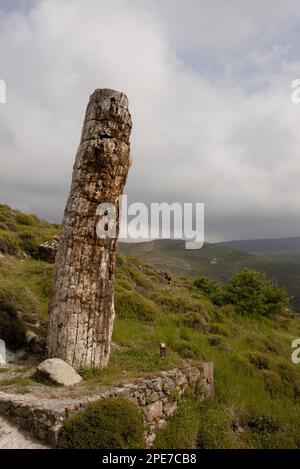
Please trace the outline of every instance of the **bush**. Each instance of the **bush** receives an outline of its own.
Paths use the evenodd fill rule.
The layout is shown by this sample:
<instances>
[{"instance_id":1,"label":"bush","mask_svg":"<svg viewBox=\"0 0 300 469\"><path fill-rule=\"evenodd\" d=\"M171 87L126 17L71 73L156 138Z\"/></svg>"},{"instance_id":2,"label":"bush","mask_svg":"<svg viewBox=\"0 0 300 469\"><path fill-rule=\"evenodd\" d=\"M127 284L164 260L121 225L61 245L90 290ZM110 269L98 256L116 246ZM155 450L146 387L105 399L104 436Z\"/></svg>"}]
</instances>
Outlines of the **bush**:
<instances>
[{"instance_id":1,"label":"bush","mask_svg":"<svg viewBox=\"0 0 300 469\"><path fill-rule=\"evenodd\" d=\"M184 326L202 331L205 331L207 328L207 323L206 319L201 315L203 314L193 311L189 311L182 316L181 322Z\"/></svg>"},{"instance_id":2,"label":"bush","mask_svg":"<svg viewBox=\"0 0 300 469\"><path fill-rule=\"evenodd\" d=\"M198 402L197 398L186 393L182 401L179 403L177 411L174 417L168 421L167 425L164 429L157 431L157 437L155 441L155 448L165 449L168 448L170 449L195 448L195 444L197 435L198 423L198 414L197 410Z\"/></svg>"},{"instance_id":3,"label":"bush","mask_svg":"<svg viewBox=\"0 0 300 469\"><path fill-rule=\"evenodd\" d=\"M18 244L16 240L15 235L8 231L0 230L0 252L7 254L13 255L17 253L18 251Z\"/></svg>"},{"instance_id":4,"label":"bush","mask_svg":"<svg viewBox=\"0 0 300 469\"><path fill-rule=\"evenodd\" d=\"M153 284L152 283L146 275L138 270L133 268L132 267L129 271L130 275L136 284L138 286L146 289L150 289L153 288Z\"/></svg>"},{"instance_id":5,"label":"bush","mask_svg":"<svg viewBox=\"0 0 300 469\"><path fill-rule=\"evenodd\" d=\"M250 362L255 368L265 370L269 370L271 367L271 361L270 357L266 354L258 352L251 352L248 354L248 358Z\"/></svg>"},{"instance_id":6,"label":"bush","mask_svg":"<svg viewBox=\"0 0 300 469\"><path fill-rule=\"evenodd\" d=\"M193 345L188 341L186 340L180 339L175 343L173 347L176 352L183 358L188 359L194 359L198 357L198 351L194 349Z\"/></svg>"},{"instance_id":7,"label":"bush","mask_svg":"<svg viewBox=\"0 0 300 469\"><path fill-rule=\"evenodd\" d=\"M199 289L208 296L210 296L214 294L218 291L219 287L219 285L213 280L209 278L201 277L203 278L196 279L194 282L194 286Z\"/></svg>"},{"instance_id":8,"label":"bush","mask_svg":"<svg viewBox=\"0 0 300 469\"><path fill-rule=\"evenodd\" d=\"M291 389L295 399L299 402L300 394L300 379L299 374L297 368L292 364L283 360L277 361L276 366L276 370L280 376L286 389Z\"/></svg>"},{"instance_id":9,"label":"bush","mask_svg":"<svg viewBox=\"0 0 300 469\"><path fill-rule=\"evenodd\" d=\"M24 285L20 282L16 280L9 280L4 278L0 278L0 311L5 311L11 313L16 313L20 312L27 316L33 317L38 314L39 308L39 302L31 290Z\"/></svg>"},{"instance_id":10,"label":"bush","mask_svg":"<svg viewBox=\"0 0 300 469\"><path fill-rule=\"evenodd\" d=\"M202 403L201 403L198 416L199 420L199 428L197 438L197 448L202 449L217 449L232 448L236 447L236 444L233 431L231 425L231 419L230 415L222 405L212 399L208 399Z\"/></svg>"},{"instance_id":11,"label":"bush","mask_svg":"<svg viewBox=\"0 0 300 469\"><path fill-rule=\"evenodd\" d=\"M149 299L145 298L136 291L127 291L123 290L116 290L115 296L116 308L116 312L119 318L133 318L144 321L154 321L156 317L159 312L159 309L155 303Z\"/></svg>"},{"instance_id":12,"label":"bush","mask_svg":"<svg viewBox=\"0 0 300 469\"><path fill-rule=\"evenodd\" d=\"M263 372L262 370L266 390L268 391L271 396L272 397L276 397L278 396L286 393L287 389L284 385L278 373L274 371L264 369Z\"/></svg>"},{"instance_id":13,"label":"bush","mask_svg":"<svg viewBox=\"0 0 300 469\"><path fill-rule=\"evenodd\" d=\"M141 448L145 447L143 427L141 415L139 409L131 402L123 399L115 398L101 400L89 405L86 409L71 417L65 421L59 434L58 443L58 447L64 449L118 449Z\"/></svg>"},{"instance_id":14,"label":"bush","mask_svg":"<svg viewBox=\"0 0 300 469\"><path fill-rule=\"evenodd\" d=\"M16 215L16 222L22 225L30 226L34 226L38 225L39 220L38 219L36 216L32 215L25 214L20 212L17 212Z\"/></svg>"},{"instance_id":15,"label":"bush","mask_svg":"<svg viewBox=\"0 0 300 469\"><path fill-rule=\"evenodd\" d=\"M32 233L28 233L24 232L19 234L19 244L21 249L27 253L33 256L36 256L38 252L38 243L36 243L36 241L35 237Z\"/></svg>"},{"instance_id":16,"label":"bush","mask_svg":"<svg viewBox=\"0 0 300 469\"><path fill-rule=\"evenodd\" d=\"M263 410L252 409L248 409L241 417L241 424L246 427L255 432L262 435L263 434L273 433L279 430L279 425L276 419L265 411Z\"/></svg>"},{"instance_id":17,"label":"bush","mask_svg":"<svg viewBox=\"0 0 300 469\"><path fill-rule=\"evenodd\" d=\"M120 267L126 265L126 259L124 255L119 252L117 252L116 257L116 263L117 267Z\"/></svg>"},{"instance_id":18,"label":"bush","mask_svg":"<svg viewBox=\"0 0 300 469\"><path fill-rule=\"evenodd\" d=\"M269 315L282 312L288 306L288 297L286 292L269 281L266 276L253 270L246 269L232 276L224 288L223 302L225 303L234 305L238 313L243 314L258 314Z\"/></svg>"},{"instance_id":19,"label":"bush","mask_svg":"<svg viewBox=\"0 0 300 469\"><path fill-rule=\"evenodd\" d=\"M207 338L208 342L211 346L218 346L224 344L224 340L223 337L217 334L209 334Z\"/></svg>"},{"instance_id":20,"label":"bush","mask_svg":"<svg viewBox=\"0 0 300 469\"><path fill-rule=\"evenodd\" d=\"M167 313L180 314L184 313L185 314L192 312L201 314L203 318L207 319L208 315L209 316L207 311L198 297L194 299L191 295L190 292L182 288L181 290L177 289L172 291L168 290L169 291L164 290L156 291L153 296L153 300L160 305L163 310Z\"/></svg>"},{"instance_id":21,"label":"bush","mask_svg":"<svg viewBox=\"0 0 300 469\"><path fill-rule=\"evenodd\" d=\"M213 280L208 278L202 277L203 278L196 279L194 282L194 286L200 290L207 296L210 298L213 303L220 306L223 304L222 297L222 288L218 283Z\"/></svg>"},{"instance_id":22,"label":"bush","mask_svg":"<svg viewBox=\"0 0 300 469\"><path fill-rule=\"evenodd\" d=\"M230 330L228 326L224 324L220 323L211 323L209 327L209 332L211 332L213 334L221 335L226 337L230 336Z\"/></svg>"}]
</instances>

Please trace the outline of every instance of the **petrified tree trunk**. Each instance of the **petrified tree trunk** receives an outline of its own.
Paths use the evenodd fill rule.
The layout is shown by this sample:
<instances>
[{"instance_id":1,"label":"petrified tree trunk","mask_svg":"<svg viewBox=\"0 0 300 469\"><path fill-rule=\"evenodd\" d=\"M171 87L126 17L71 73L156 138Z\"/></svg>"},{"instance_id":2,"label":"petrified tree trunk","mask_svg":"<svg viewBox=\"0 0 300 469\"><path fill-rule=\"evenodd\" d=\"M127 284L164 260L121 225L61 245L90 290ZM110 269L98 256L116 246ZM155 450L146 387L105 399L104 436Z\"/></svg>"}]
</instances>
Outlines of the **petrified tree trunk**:
<instances>
[{"instance_id":1,"label":"petrified tree trunk","mask_svg":"<svg viewBox=\"0 0 300 469\"><path fill-rule=\"evenodd\" d=\"M76 368L81 366L98 367L106 367L109 358L111 337L115 313L113 283L114 277L116 244L119 231L119 199L124 187L131 162L129 139L132 127L127 98L124 94L108 89L99 89L92 94L86 112L81 139L74 166L71 188L64 215L53 280L49 311L48 342L48 353L50 357L60 357ZM117 212L116 234L114 238L99 238L96 231L98 221L97 208L100 203L112 203Z\"/></svg>"}]
</instances>

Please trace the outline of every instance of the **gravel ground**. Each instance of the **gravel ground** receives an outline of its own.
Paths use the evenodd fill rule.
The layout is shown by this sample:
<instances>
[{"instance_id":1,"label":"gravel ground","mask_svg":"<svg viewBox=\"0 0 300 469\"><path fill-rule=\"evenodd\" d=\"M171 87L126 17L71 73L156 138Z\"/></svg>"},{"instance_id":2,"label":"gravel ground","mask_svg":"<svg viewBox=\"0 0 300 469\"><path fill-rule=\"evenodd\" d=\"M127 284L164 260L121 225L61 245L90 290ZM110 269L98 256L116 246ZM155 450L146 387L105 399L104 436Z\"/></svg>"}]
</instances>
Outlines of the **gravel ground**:
<instances>
[{"instance_id":1,"label":"gravel ground","mask_svg":"<svg viewBox=\"0 0 300 469\"><path fill-rule=\"evenodd\" d=\"M20 432L17 428L1 417L0 418L0 449L44 449L48 448L47 446L34 440L31 436L24 432Z\"/></svg>"}]
</instances>

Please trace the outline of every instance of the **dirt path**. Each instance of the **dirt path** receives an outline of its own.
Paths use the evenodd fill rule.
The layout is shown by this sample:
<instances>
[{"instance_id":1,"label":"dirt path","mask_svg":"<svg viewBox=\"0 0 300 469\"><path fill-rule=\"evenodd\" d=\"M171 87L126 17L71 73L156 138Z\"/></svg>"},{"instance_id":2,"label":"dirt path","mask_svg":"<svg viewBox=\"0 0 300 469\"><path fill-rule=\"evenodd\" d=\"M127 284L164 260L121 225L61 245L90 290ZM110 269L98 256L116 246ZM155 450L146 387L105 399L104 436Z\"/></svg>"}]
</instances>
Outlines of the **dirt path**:
<instances>
[{"instance_id":1,"label":"dirt path","mask_svg":"<svg viewBox=\"0 0 300 469\"><path fill-rule=\"evenodd\" d=\"M40 443L35 440L30 436L24 432L20 432L17 428L7 421L0 416L0 449L45 449L49 447Z\"/></svg>"}]
</instances>

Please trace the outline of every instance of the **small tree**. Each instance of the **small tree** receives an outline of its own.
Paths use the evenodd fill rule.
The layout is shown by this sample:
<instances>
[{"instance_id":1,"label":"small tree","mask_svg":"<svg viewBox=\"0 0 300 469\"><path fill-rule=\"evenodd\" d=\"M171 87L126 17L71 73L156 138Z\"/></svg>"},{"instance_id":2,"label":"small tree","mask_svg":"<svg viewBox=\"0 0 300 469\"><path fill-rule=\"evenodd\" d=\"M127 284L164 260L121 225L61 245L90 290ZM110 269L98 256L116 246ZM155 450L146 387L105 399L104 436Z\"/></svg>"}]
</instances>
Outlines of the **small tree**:
<instances>
[{"instance_id":1,"label":"small tree","mask_svg":"<svg viewBox=\"0 0 300 469\"><path fill-rule=\"evenodd\" d=\"M244 269L244 270L234 275L227 283L223 290L223 302L226 304L233 304L239 314L258 314L269 315L282 312L284 308L288 306L288 297L286 291L270 282L265 275L250 269Z\"/></svg>"}]
</instances>

